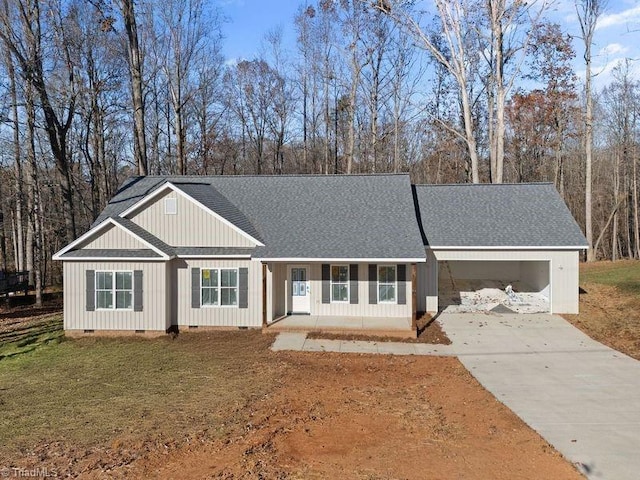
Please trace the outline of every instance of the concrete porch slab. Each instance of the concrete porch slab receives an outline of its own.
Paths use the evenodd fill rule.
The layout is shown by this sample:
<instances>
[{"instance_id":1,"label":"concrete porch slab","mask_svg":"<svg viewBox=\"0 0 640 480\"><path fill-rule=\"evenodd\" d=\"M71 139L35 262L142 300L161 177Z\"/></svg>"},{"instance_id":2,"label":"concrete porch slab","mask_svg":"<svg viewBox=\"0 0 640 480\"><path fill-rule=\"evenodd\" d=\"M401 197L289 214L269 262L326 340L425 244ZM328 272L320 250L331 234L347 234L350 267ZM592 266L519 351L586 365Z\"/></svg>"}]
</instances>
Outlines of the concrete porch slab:
<instances>
[{"instance_id":1,"label":"concrete porch slab","mask_svg":"<svg viewBox=\"0 0 640 480\"><path fill-rule=\"evenodd\" d=\"M354 317L334 316L300 315L293 314L282 318L268 325L264 331L268 333L321 331L329 333L352 334L387 336L392 336L402 338L408 338L415 337L416 333L411 327L411 318L367 317L360 316Z\"/></svg>"}]
</instances>

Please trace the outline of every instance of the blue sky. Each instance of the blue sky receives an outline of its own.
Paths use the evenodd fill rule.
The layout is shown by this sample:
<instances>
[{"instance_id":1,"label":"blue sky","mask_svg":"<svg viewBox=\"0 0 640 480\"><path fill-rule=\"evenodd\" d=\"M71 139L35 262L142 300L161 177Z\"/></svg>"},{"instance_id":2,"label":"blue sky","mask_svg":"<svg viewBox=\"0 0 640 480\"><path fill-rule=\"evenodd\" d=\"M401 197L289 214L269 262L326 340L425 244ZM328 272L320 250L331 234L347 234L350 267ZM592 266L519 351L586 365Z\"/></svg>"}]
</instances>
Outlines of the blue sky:
<instances>
[{"instance_id":1,"label":"blue sky","mask_svg":"<svg viewBox=\"0 0 640 480\"><path fill-rule=\"evenodd\" d=\"M285 46L292 50L295 46L294 16L302 2L291 0L219 0L218 4L229 21L224 28L225 39L224 44L225 57L229 59L251 59L258 56L261 44L266 33L272 29L282 29Z\"/></svg>"},{"instance_id":2,"label":"blue sky","mask_svg":"<svg viewBox=\"0 0 640 480\"><path fill-rule=\"evenodd\" d=\"M218 4L229 21L225 26L224 31L226 37L224 52L227 59L250 59L259 55L261 44L265 34L270 30L277 29L282 31L285 49L295 50L295 34L293 18L302 2L294 0L218 0ZM613 67L624 58L630 58L632 62L632 71L635 77L640 80L640 0L609 0L605 14L600 18L593 47L595 82L596 86L600 87L609 83ZM580 31L573 0L557 0L547 15L553 20L562 25L564 30L573 35L578 36ZM584 77L584 70L582 57L583 47L580 39L574 41L577 55L575 69L579 76Z\"/></svg>"}]
</instances>

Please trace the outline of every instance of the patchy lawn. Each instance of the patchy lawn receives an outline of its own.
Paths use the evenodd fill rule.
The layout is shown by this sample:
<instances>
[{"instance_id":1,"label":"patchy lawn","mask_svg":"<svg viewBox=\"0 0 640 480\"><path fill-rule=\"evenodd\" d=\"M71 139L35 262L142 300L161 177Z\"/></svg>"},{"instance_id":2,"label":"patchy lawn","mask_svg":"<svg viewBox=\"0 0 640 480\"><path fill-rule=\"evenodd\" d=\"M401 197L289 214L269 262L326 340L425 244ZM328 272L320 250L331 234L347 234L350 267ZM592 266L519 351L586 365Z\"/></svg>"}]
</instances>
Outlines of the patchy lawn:
<instances>
[{"instance_id":1,"label":"patchy lawn","mask_svg":"<svg viewBox=\"0 0 640 480\"><path fill-rule=\"evenodd\" d=\"M109 468L129 462L148 451L203 439L210 440L231 432L242 423L235 422L235 415L276 385L279 368L276 362L267 362L269 338L257 332L247 333L220 332L215 335L185 333L174 339L170 336L158 339L123 338L115 339L86 338L42 346L34 351L0 360L0 446L0 467L24 466L57 468L58 473L75 475L95 469Z\"/></svg>"},{"instance_id":2,"label":"patchy lawn","mask_svg":"<svg viewBox=\"0 0 640 480\"><path fill-rule=\"evenodd\" d=\"M13 467L39 468L74 478L150 478L301 479L346 478L375 480L390 479L457 478L474 479L583 478L550 446L479 385L455 358L289 353L272 353L268 348L274 337L254 331L190 332L155 339L133 338L88 338L42 342L30 351L17 352L0 360L0 470ZM55 319L43 319L43 328Z\"/></svg>"},{"instance_id":3,"label":"patchy lawn","mask_svg":"<svg viewBox=\"0 0 640 480\"><path fill-rule=\"evenodd\" d=\"M640 261L619 261L617 262L597 262L590 264L581 264L580 277L580 315L564 315L565 318L593 338L628 355L640 360Z\"/></svg>"}]
</instances>

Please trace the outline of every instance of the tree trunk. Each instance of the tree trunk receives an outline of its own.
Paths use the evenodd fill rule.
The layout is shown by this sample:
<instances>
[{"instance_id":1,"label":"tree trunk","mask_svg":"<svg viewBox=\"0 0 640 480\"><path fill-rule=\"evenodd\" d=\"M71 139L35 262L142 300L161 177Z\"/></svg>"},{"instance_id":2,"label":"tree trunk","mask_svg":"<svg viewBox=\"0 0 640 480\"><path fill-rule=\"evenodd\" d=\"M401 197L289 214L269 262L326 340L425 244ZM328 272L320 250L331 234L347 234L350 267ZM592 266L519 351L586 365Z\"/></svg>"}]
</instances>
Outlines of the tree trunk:
<instances>
[{"instance_id":1,"label":"tree trunk","mask_svg":"<svg viewBox=\"0 0 640 480\"><path fill-rule=\"evenodd\" d=\"M16 235L14 254L16 271L24 271L24 245L23 230L24 189L21 149L19 127L20 129L19 121L17 91L15 69L12 56L8 48L5 51L5 60L9 82L9 87L11 106L13 130L13 143L14 163L16 179L15 186L15 237Z\"/></svg>"},{"instance_id":2,"label":"tree trunk","mask_svg":"<svg viewBox=\"0 0 640 480\"><path fill-rule=\"evenodd\" d=\"M40 306L42 302L42 256L41 213L38 190L38 170L36 158L35 137L36 131L36 116L33 91L28 83L25 89L25 106L27 121L26 153L28 170L27 181L27 202L29 215L28 236L27 240L29 279L30 285L34 285L36 296L36 305Z\"/></svg>"},{"instance_id":3,"label":"tree trunk","mask_svg":"<svg viewBox=\"0 0 640 480\"><path fill-rule=\"evenodd\" d=\"M576 9L578 16L585 48L584 57L586 70L585 75L585 94L586 98L585 121L585 234L589 247L587 251L587 262L596 260L596 254L593 243L592 208L592 159L593 137L593 109L592 86L592 76L591 72L592 56L591 52L597 21L603 9L603 0L576 0Z\"/></svg>"},{"instance_id":4,"label":"tree trunk","mask_svg":"<svg viewBox=\"0 0 640 480\"><path fill-rule=\"evenodd\" d=\"M591 90L591 47L589 45L585 54L586 64L585 91L586 98L585 135L585 227L586 237L589 248L587 251L587 262L595 261L596 257L596 253L593 247L592 206L592 156L593 134L593 102Z\"/></svg>"},{"instance_id":5,"label":"tree trunk","mask_svg":"<svg viewBox=\"0 0 640 480\"><path fill-rule=\"evenodd\" d=\"M145 104L143 94L143 84L142 65L134 6L134 0L122 0L121 5L124 23L127 36L127 47L131 80L132 99L134 114L134 149L139 175L146 176L148 171L145 129Z\"/></svg>"},{"instance_id":6,"label":"tree trunk","mask_svg":"<svg viewBox=\"0 0 640 480\"><path fill-rule=\"evenodd\" d=\"M633 258L640 259L640 226L638 192L638 180L636 147L634 145L633 153L631 157L632 165L632 172L633 176L632 180L633 222L634 245L633 246Z\"/></svg>"},{"instance_id":7,"label":"tree trunk","mask_svg":"<svg viewBox=\"0 0 640 480\"><path fill-rule=\"evenodd\" d=\"M473 117L469 95L466 86L466 82L462 80L461 96L462 108L464 119L465 135L471 166L471 172L472 182L476 184L480 183L479 174L479 162L477 150L477 142L475 136Z\"/></svg>"},{"instance_id":8,"label":"tree trunk","mask_svg":"<svg viewBox=\"0 0 640 480\"><path fill-rule=\"evenodd\" d=\"M611 246L612 244L611 259L612 261L616 261L618 252L618 209L616 208L613 215L612 235L612 239ZM620 195L620 158L617 151L615 155L614 166L614 199L618 199Z\"/></svg>"}]
</instances>

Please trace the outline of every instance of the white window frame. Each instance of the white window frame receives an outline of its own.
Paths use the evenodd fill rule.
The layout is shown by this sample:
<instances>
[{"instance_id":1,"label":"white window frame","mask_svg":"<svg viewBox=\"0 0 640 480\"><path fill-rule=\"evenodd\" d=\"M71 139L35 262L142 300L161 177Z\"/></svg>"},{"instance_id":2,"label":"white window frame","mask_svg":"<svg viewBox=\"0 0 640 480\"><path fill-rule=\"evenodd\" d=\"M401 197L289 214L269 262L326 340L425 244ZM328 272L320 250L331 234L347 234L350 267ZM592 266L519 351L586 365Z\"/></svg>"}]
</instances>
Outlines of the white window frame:
<instances>
[{"instance_id":1,"label":"white window frame","mask_svg":"<svg viewBox=\"0 0 640 480\"><path fill-rule=\"evenodd\" d=\"M348 264L330 264L330 273L329 277L330 283L330 303L342 304L346 304L350 303L350 269ZM334 300L333 295L333 285L343 285L346 284L347 290L347 300ZM347 271L347 278L346 282L334 282L332 273L334 267L346 267Z\"/></svg>"},{"instance_id":2,"label":"white window frame","mask_svg":"<svg viewBox=\"0 0 640 480\"><path fill-rule=\"evenodd\" d=\"M377 267L377 295L379 304L397 304L398 296L398 268L397 264L378 264ZM390 267L394 268L395 276L394 274L395 279L393 283L380 281L380 268L387 268ZM380 286L391 286L392 284L394 287L394 291L395 295L393 300L380 300Z\"/></svg>"},{"instance_id":3,"label":"white window frame","mask_svg":"<svg viewBox=\"0 0 640 480\"><path fill-rule=\"evenodd\" d=\"M128 270L98 270L94 272L94 292L95 310L100 311L111 311L115 310L122 311L133 311L135 303L134 271ZM116 273L127 273L131 275L131 289L117 289L116 284ZM127 291L131 293L131 307L127 308L117 308L117 292L127 292ZM112 307L98 307L98 292L102 292L104 291L111 291L112 297ZM112 277L112 289L98 289L98 274L103 274L108 272Z\"/></svg>"},{"instance_id":4,"label":"white window frame","mask_svg":"<svg viewBox=\"0 0 640 480\"><path fill-rule=\"evenodd\" d=\"M202 308L239 308L240 299L239 298L240 291L239 284L239 268L231 267L212 267L208 268L201 268L200 275L200 304ZM236 285L235 287L222 287L221 282L222 270L229 271L235 271ZM228 290L235 289L236 291L236 305L222 305L221 303L222 297L221 292L223 288ZM204 304L203 299L203 291L205 288L218 290L218 302L215 304ZM204 272L205 271L217 271L217 287L207 286L203 286Z\"/></svg>"},{"instance_id":5,"label":"white window frame","mask_svg":"<svg viewBox=\"0 0 640 480\"><path fill-rule=\"evenodd\" d=\"M164 211L165 215L177 215L177 198L173 197L169 197L164 199Z\"/></svg>"}]
</instances>

